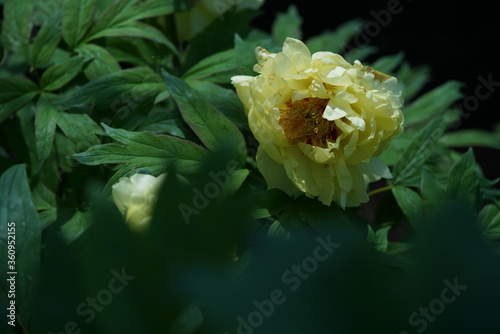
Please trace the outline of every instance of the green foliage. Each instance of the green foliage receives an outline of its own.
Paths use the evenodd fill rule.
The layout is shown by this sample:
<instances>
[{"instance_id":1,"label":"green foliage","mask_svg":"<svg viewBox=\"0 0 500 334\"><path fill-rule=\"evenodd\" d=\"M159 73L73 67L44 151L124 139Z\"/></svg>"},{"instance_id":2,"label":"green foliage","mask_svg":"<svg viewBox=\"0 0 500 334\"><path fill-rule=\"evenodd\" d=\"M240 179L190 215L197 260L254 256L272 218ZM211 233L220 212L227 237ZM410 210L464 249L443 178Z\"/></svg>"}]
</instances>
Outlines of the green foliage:
<instances>
[{"instance_id":1,"label":"green foliage","mask_svg":"<svg viewBox=\"0 0 500 334\"><path fill-rule=\"evenodd\" d=\"M1 333L87 332L92 333L221 333L250 332L243 323L263 302L276 297L280 291L285 302L275 304L255 333L402 333L412 325L407 318L442 295L444 279L468 286L430 327L427 332L499 332L494 322L498 305L500 218L498 181L485 178L471 147L482 146L494 151L500 149L499 131L476 129L451 131L461 115L454 105L462 96L463 84L451 79L429 90L430 66L413 67L401 53L387 55L375 47L353 48L350 44L365 22L359 19L328 23L335 28L306 40L311 52L328 51L340 53L351 62L356 59L398 79L404 93L405 132L391 143L379 158L390 167L393 179L372 184L371 201L364 206L343 210L337 205L326 206L306 196L291 197L275 189L269 190L254 160L258 144L251 133L243 106L230 82L234 75L254 75L255 47L278 52L286 36L301 37L303 20L294 4L276 16L270 32L254 29L251 22L260 13L252 9L238 9L239 1L216 0L212 4L217 14L192 40L179 41L175 25L180 13L194 9L191 0L103 0L28 1L2 0L0 58L0 272L8 272L8 222L16 222L16 327L6 325L7 280L0 281ZM141 234L131 231L110 199L110 189L120 178L138 173L167 174L148 230ZM99 311L91 307L88 301L105 299L109 292L113 299Z\"/></svg>"},{"instance_id":2,"label":"green foliage","mask_svg":"<svg viewBox=\"0 0 500 334\"><path fill-rule=\"evenodd\" d=\"M449 174L446 194L448 198L456 200L461 203L474 212L476 207L476 203L478 196L479 177L478 177L476 169L476 163L474 157L473 152L470 148L467 153L463 154L459 161L454 165Z\"/></svg>"},{"instance_id":3,"label":"green foliage","mask_svg":"<svg viewBox=\"0 0 500 334\"><path fill-rule=\"evenodd\" d=\"M12 112L19 109L30 101L36 96L38 88L32 81L24 78L1 78L0 81L0 121L5 120L9 115Z\"/></svg>"},{"instance_id":4,"label":"green foliage","mask_svg":"<svg viewBox=\"0 0 500 334\"><path fill-rule=\"evenodd\" d=\"M246 152L244 140L242 135L235 125L199 94L183 81L163 71L164 79L172 97L175 101L185 121L196 134L202 143L210 150L215 151L225 146L227 142L231 142L235 149L241 151L238 157L233 157L242 163L245 160Z\"/></svg>"},{"instance_id":5,"label":"green foliage","mask_svg":"<svg viewBox=\"0 0 500 334\"><path fill-rule=\"evenodd\" d=\"M14 51L25 58L29 58L29 49L31 30L33 25L30 19L33 13L33 0L21 2L13 0L8 0L4 5L4 19L2 23L2 43L5 49L8 50Z\"/></svg>"},{"instance_id":6,"label":"green foliage","mask_svg":"<svg viewBox=\"0 0 500 334\"><path fill-rule=\"evenodd\" d=\"M127 108L130 105L135 105L137 100L146 97L154 98L158 94L165 89L158 74L146 67L139 67L115 72L103 77L90 81L60 103L67 107L78 108L82 108L88 105L94 105L98 110Z\"/></svg>"},{"instance_id":7,"label":"green foliage","mask_svg":"<svg viewBox=\"0 0 500 334\"><path fill-rule=\"evenodd\" d=\"M205 58L190 68L183 75L184 80L193 80L208 81L216 83L227 83L233 75L237 74L238 65L236 61L238 54L235 49L231 49L219 52Z\"/></svg>"},{"instance_id":8,"label":"green foliage","mask_svg":"<svg viewBox=\"0 0 500 334\"><path fill-rule=\"evenodd\" d=\"M463 96L460 92L461 83L454 81L448 81L448 82L440 86L425 94L408 106L405 111L405 122L407 127L410 127L414 125L442 115L447 110L452 106L452 104Z\"/></svg>"},{"instance_id":9,"label":"green foliage","mask_svg":"<svg viewBox=\"0 0 500 334\"><path fill-rule=\"evenodd\" d=\"M61 39L61 31L66 31L60 29L62 13L63 12L59 11L51 17L46 24L43 25L31 44L30 51L30 65L34 68L40 68L48 62L52 57Z\"/></svg>"},{"instance_id":10,"label":"green foliage","mask_svg":"<svg viewBox=\"0 0 500 334\"><path fill-rule=\"evenodd\" d=\"M53 91L59 89L65 85L77 76L80 72L86 60L80 56L76 56L71 58L68 60L59 64L54 65L47 69L43 74L40 81L40 85L43 90L48 91Z\"/></svg>"},{"instance_id":11,"label":"green foliage","mask_svg":"<svg viewBox=\"0 0 500 334\"><path fill-rule=\"evenodd\" d=\"M460 130L446 133L440 140L442 144L448 147L467 147L471 146L482 147L486 147L495 149L500 150L500 132L489 132L484 130L476 129L463 129L465 130Z\"/></svg>"},{"instance_id":12,"label":"green foliage","mask_svg":"<svg viewBox=\"0 0 500 334\"><path fill-rule=\"evenodd\" d=\"M411 141L402 154L398 163L394 167L394 175L393 184L412 184L414 181L414 177L420 176L421 169L429 158L430 158L437 145L437 142L444 132L447 124L445 120L438 118L426 125Z\"/></svg>"},{"instance_id":13,"label":"green foliage","mask_svg":"<svg viewBox=\"0 0 500 334\"><path fill-rule=\"evenodd\" d=\"M316 36L312 37L307 41L307 45L312 52L325 51L329 51L337 53L341 53L344 48L355 35L357 30L359 30L364 23L361 19L354 19L346 22L337 27L337 29L333 31L328 31Z\"/></svg>"},{"instance_id":14,"label":"green foliage","mask_svg":"<svg viewBox=\"0 0 500 334\"><path fill-rule=\"evenodd\" d=\"M207 153L203 148L191 142L179 139L175 137L154 134L146 132L131 132L121 129L115 129L102 125L109 136L122 144L105 144L93 146L86 151L73 156L78 162L89 165L110 164L124 164L121 170L116 173L109 181L109 185L114 184L119 178L130 174L134 171L141 170L146 170L150 173L158 175L167 170L170 163L175 163L180 172L187 174L192 174L202 162Z\"/></svg>"},{"instance_id":15,"label":"green foliage","mask_svg":"<svg viewBox=\"0 0 500 334\"><path fill-rule=\"evenodd\" d=\"M272 31L272 35L274 40L276 44L281 45L287 37L291 37L301 39L301 29L302 19L299 14L297 9L294 5L290 5L286 13L281 13L277 16L275 21L273 22Z\"/></svg>"},{"instance_id":16,"label":"green foliage","mask_svg":"<svg viewBox=\"0 0 500 334\"><path fill-rule=\"evenodd\" d=\"M70 49L74 49L83 39L91 26L94 13L97 1L95 0L91 1L81 0L75 1L65 1L63 9L64 13L62 24L62 35L64 40Z\"/></svg>"}]
</instances>

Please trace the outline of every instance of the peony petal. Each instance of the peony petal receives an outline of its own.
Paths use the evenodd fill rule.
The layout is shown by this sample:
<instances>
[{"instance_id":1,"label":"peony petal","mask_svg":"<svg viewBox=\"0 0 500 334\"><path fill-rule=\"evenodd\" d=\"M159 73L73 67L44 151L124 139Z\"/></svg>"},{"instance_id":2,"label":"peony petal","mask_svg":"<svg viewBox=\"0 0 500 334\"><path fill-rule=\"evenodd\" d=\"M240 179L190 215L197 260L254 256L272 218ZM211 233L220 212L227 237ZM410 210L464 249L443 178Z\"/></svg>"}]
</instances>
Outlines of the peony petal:
<instances>
[{"instance_id":1,"label":"peony petal","mask_svg":"<svg viewBox=\"0 0 500 334\"><path fill-rule=\"evenodd\" d=\"M287 175L285 169L283 165L278 163L271 158L264 150L260 145L257 151L256 160L258 168L261 173L266 181L269 189L279 189L291 196L300 193L296 186L295 186Z\"/></svg>"},{"instance_id":2,"label":"peony petal","mask_svg":"<svg viewBox=\"0 0 500 334\"><path fill-rule=\"evenodd\" d=\"M365 129L365 122L360 116L355 114L352 114L345 117L359 130L362 131L366 130Z\"/></svg>"},{"instance_id":3,"label":"peony petal","mask_svg":"<svg viewBox=\"0 0 500 334\"><path fill-rule=\"evenodd\" d=\"M293 65L296 71L299 72L307 70L310 66L311 62L311 54L309 50L305 44L300 40L289 37L288 36L285 40L283 47L283 54L289 56L293 63Z\"/></svg>"},{"instance_id":4,"label":"peony petal","mask_svg":"<svg viewBox=\"0 0 500 334\"><path fill-rule=\"evenodd\" d=\"M349 75L338 76L320 75L322 81L328 84L335 86L339 86L344 87L348 86L352 84L352 79Z\"/></svg>"},{"instance_id":5,"label":"peony petal","mask_svg":"<svg viewBox=\"0 0 500 334\"><path fill-rule=\"evenodd\" d=\"M314 53L311 57L314 63L318 63L318 62L322 63L321 66L326 65L335 65L340 66L347 69L351 66L341 55L330 52L321 51Z\"/></svg>"},{"instance_id":6,"label":"peony petal","mask_svg":"<svg viewBox=\"0 0 500 334\"><path fill-rule=\"evenodd\" d=\"M331 97L331 93L329 93L325 87L325 85L321 82L319 80L313 79L308 89L311 93L313 97L328 99Z\"/></svg>"},{"instance_id":7,"label":"peony petal","mask_svg":"<svg viewBox=\"0 0 500 334\"><path fill-rule=\"evenodd\" d=\"M388 167L380 161L377 157L373 157L370 161L371 162L359 164L359 169L363 174L366 182L374 182L380 180L381 178L390 179L393 177Z\"/></svg>"},{"instance_id":8,"label":"peony petal","mask_svg":"<svg viewBox=\"0 0 500 334\"><path fill-rule=\"evenodd\" d=\"M253 70L257 72L261 72L262 69L265 64L268 60L276 58L276 54L271 53L265 49L261 47L257 47L255 50L255 55L258 62L254 67Z\"/></svg>"},{"instance_id":9,"label":"peony petal","mask_svg":"<svg viewBox=\"0 0 500 334\"><path fill-rule=\"evenodd\" d=\"M352 188L352 177L351 173L344 160L342 159L338 159L335 164L335 170L337 175L337 179L340 187L343 190L341 191L350 192Z\"/></svg>"},{"instance_id":10,"label":"peony petal","mask_svg":"<svg viewBox=\"0 0 500 334\"><path fill-rule=\"evenodd\" d=\"M339 108L339 105L331 100L330 101L326 107L322 117L330 121L333 121L341 118L347 115L347 113L343 109Z\"/></svg>"},{"instance_id":11,"label":"peony petal","mask_svg":"<svg viewBox=\"0 0 500 334\"><path fill-rule=\"evenodd\" d=\"M253 100L250 93L250 82L254 81L255 79L254 77L246 76L240 75L242 76L233 76L231 79L232 83L235 87L238 95L244 106L246 111L248 111L251 107L253 103Z\"/></svg>"}]
</instances>

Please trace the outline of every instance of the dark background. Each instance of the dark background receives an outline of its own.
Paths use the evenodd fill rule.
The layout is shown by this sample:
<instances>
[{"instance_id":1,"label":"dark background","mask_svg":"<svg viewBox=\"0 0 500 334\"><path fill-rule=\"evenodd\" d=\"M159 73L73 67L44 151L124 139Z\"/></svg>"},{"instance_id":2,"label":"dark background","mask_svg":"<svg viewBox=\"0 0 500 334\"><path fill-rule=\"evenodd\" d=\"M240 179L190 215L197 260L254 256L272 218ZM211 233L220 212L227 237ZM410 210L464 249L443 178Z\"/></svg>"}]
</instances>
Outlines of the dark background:
<instances>
[{"instance_id":1,"label":"dark background","mask_svg":"<svg viewBox=\"0 0 500 334\"><path fill-rule=\"evenodd\" d=\"M392 15L390 23L381 29L381 33L370 39L369 45L377 46L379 50L376 56L388 55L403 51L407 60L413 65L429 64L431 68L432 80L425 86L424 91L431 89L449 80L456 80L464 83L463 93L465 97L475 94L476 87L480 84L478 77L490 78L494 81L500 83L499 51L500 33L500 2L480 0L471 1L399 0L403 10L398 14ZM350 19L361 18L367 22L376 20L372 13L387 9L391 0L359 1L299 1L294 3L303 19L303 40L327 30L333 30L342 23ZM458 129L479 128L486 130L493 130L496 123L500 123L500 84L488 98L480 102L479 108L473 112L463 121ZM500 155L497 149L475 148L475 155L488 178L500 177ZM269 31L277 13L286 11L291 2L267 0L262 7L263 14L253 22L255 26Z\"/></svg>"}]
</instances>

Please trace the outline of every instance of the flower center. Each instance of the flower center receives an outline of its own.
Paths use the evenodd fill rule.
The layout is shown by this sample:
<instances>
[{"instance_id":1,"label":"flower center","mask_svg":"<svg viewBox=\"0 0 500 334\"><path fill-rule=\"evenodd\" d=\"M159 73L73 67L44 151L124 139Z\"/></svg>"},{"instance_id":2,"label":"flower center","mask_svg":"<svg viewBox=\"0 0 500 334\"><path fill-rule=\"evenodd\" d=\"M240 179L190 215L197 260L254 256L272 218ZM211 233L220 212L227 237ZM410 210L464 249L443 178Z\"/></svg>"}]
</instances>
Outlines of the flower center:
<instances>
[{"instance_id":1,"label":"flower center","mask_svg":"<svg viewBox=\"0 0 500 334\"><path fill-rule=\"evenodd\" d=\"M279 124L283 129L288 142L293 145L297 144L300 142L323 148L328 148L327 141L334 142L338 136L338 129L333 121L329 121L322 117L325 109L328 103L329 99L311 98L305 98L291 103L289 108L280 110L280 117Z\"/></svg>"}]
</instances>

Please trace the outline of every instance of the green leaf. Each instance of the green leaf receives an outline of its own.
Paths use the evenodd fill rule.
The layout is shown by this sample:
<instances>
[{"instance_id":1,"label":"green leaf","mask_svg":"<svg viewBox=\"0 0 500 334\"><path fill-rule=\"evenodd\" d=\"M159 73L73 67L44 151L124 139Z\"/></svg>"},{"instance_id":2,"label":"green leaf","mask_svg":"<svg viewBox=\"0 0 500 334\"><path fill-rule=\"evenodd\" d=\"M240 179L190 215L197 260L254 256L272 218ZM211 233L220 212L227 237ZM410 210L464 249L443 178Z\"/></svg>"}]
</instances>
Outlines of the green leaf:
<instances>
[{"instance_id":1,"label":"green leaf","mask_svg":"<svg viewBox=\"0 0 500 334\"><path fill-rule=\"evenodd\" d=\"M43 93L39 99L35 116L35 124L36 142L38 157L38 162L40 167L49 156L53 146L56 124L62 131L76 146L76 151L82 151L101 142L97 136L104 134L101 128L86 114L80 114L64 112L63 107L57 104L58 95Z\"/></svg>"},{"instance_id":2,"label":"green leaf","mask_svg":"<svg viewBox=\"0 0 500 334\"><path fill-rule=\"evenodd\" d=\"M74 49L82 40L91 26L93 21L93 17L97 1L95 0L73 0L69 1L64 1L64 14L62 24L62 35L64 40L70 49Z\"/></svg>"},{"instance_id":3,"label":"green leaf","mask_svg":"<svg viewBox=\"0 0 500 334\"><path fill-rule=\"evenodd\" d=\"M24 78L19 78L0 78L0 122L6 119L10 114L12 112L19 109L23 106L31 101L38 93L38 87L31 80Z\"/></svg>"},{"instance_id":4,"label":"green leaf","mask_svg":"<svg viewBox=\"0 0 500 334\"><path fill-rule=\"evenodd\" d=\"M36 36L30 50L30 62L32 67L39 68L50 60L56 49L61 39L61 30L60 26L61 22L62 12L58 11L55 15L50 18L42 27Z\"/></svg>"},{"instance_id":5,"label":"green leaf","mask_svg":"<svg viewBox=\"0 0 500 334\"><path fill-rule=\"evenodd\" d=\"M155 71L159 73L159 67L164 66L171 67L165 62L170 62L173 58L172 54L167 54L164 46L157 43L151 43L151 41L141 38L108 38L106 41L106 49L118 62L138 66L148 66L156 69Z\"/></svg>"},{"instance_id":6,"label":"green leaf","mask_svg":"<svg viewBox=\"0 0 500 334\"><path fill-rule=\"evenodd\" d=\"M289 202L287 202L284 211L277 216L276 222L273 223L268 231L268 235L272 235L277 237L288 238L293 237L291 236L301 235L307 231L308 227L304 222L303 218L301 215L300 209L298 205L292 205L296 203L288 198ZM310 222L313 226L316 221L315 220Z\"/></svg>"},{"instance_id":7,"label":"green leaf","mask_svg":"<svg viewBox=\"0 0 500 334\"><path fill-rule=\"evenodd\" d=\"M73 141L66 135L57 131L56 130L54 141L54 150L55 156L54 158L57 163L57 167L62 171L66 173L72 173L77 164L70 158L75 154L80 152L79 148L79 144ZM57 189L53 185L51 185L51 189ZM45 166L49 165L46 162ZM60 175L54 175L58 177Z\"/></svg>"},{"instance_id":8,"label":"green leaf","mask_svg":"<svg viewBox=\"0 0 500 334\"><path fill-rule=\"evenodd\" d=\"M35 130L37 151L39 167L41 167L52 151L52 147L56 128L58 111L57 110L53 103L57 98L57 96L43 93L41 95L37 105L35 116Z\"/></svg>"},{"instance_id":9,"label":"green leaf","mask_svg":"<svg viewBox=\"0 0 500 334\"><path fill-rule=\"evenodd\" d=\"M75 50L79 55L85 58L91 59L86 65L84 69L84 73L89 80L91 81L96 79L116 72L121 70L120 66L118 62L107 50L102 47L95 44L86 44L78 46Z\"/></svg>"},{"instance_id":10,"label":"green leaf","mask_svg":"<svg viewBox=\"0 0 500 334\"><path fill-rule=\"evenodd\" d=\"M209 26L191 40L184 64L184 68L189 68L198 62L207 57L218 52L229 49L233 46L235 33L245 37L250 30L250 22L256 15L256 11L246 9L239 11L230 11L224 14L222 18L218 20L214 20Z\"/></svg>"},{"instance_id":11,"label":"green leaf","mask_svg":"<svg viewBox=\"0 0 500 334\"><path fill-rule=\"evenodd\" d=\"M176 0L151 0L147 1L141 2L135 6L130 8L127 12L122 15L124 22L159 16L163 16L182 11L186 10L190 7L184 1Z\"/></svg>"},{"instance_id":12,"label":"green leaf","mask_svg":"<svg viewBox=\"0 0 500 334\"><path fill-rule=\"evenodd\" d=\"M446 128L447 124L446 120L440 118L431 122L421 130L407 147L401 156L400 160L394 167L393 173L394 177L392 183L395 184L411 183L413 177L420 174L421 169L425 163L435 150L438 140L442 135Z\"/></svg>"},{"instance_id":13,"label":"green leaf","mask_svg":"<svg viewBox=\"0 0 500 334\"><path fill-rule=\"evenodd\" d=\"M82 151L92 146L101 143L97 135L103 133L101 129L89 115L85 114L80 114L64 112L59 112L57 118L57 124L64 134L75 143L77 151Z\"/></svg>"},{"instance_id":14,"label":"green leaf","mask_svg":"<svg viewBox=\"0 0 500 334\"><path fill-rule=\"evenodd\" d=\"M393 165L397 164L400 160L402 152L406 149L413 140L414 134L409 132L405 132L402 136L398 137L392 139L389 146L385 149L379 157L382 162L387 165Z\"/></svg>"},{"instance_id":15,"label":"green leaf","mask_svg":"<svg viewBox=\"0 0 500 334\"><path fill-rule=\"evenodd\" d=\"M450 172L448 179L448 184L446 192L448 198L458 200L470 209L474 209L476 205L478 195L479 179L476 168L477 168L473 150L469 149L453 167Z\"/></svg>"},{"instance_id":16,"label":"green leaf","mask_svg":"<svg viewBox=\"0 0 500 334\"><path fill-rule=\"evenodd\" d=\"M93 146L86 151L72 156L79 162L88 165L113 164L124 164L121 170L108 182L108 186L112 185L121 176L123 176L135 170L146 169L152 174L157 175L167 171L170 164L175 164L178 172L183 175L187 175L195 173L200 167L208 156L209 152L203 148L191 142L170 136L161 135L145 132L131 132L124 130L111 128L103 124L106 133L121 144L108 144Z\"/></svg>"},{"instance_id":17,"label":"green leaf","mask_svg":"<svg viewBox=\"0 0 500 334\"><path fill-rule=\"evenodd\" d=\"M446 110L451 107L453 103L462 97L464 95L460 92L460 88L464 85L456 81L449 81L444 84L434 89L420 97L410 105L404 108L405 122L405 127L410 127L419 123L424 122L437 117L441 117Z\"/></svg>"},{"instance_id":18,"label":"green leaf","mask_svg":"<svg viewBox=\"0 0 500 334\"><path fill-rule=\"evenodd\" d=\"M67 107L80 108L93 104L100 110L111 110L116 112L121 108L132 104L148 96L155 96L166 89L165 85L160 76L149 68L145 67L139 67L116 72L89 82L82 87L67 99L59 102Z\"/></svg>"},{"instance_id":19,"label":"green leaf","mask_svg":"<svg viewBox=\"0 0 500 334\"><path fill-rule=\"evenodd\" d=\"M382 252L386 252L389 244L388 238L388 234L391 227L392 226L388 226L380 228L375 232L369 224L368 227L368 232L367 241L371 242L375 244L375 249Z\"/></svg>"},{"instance_id":20,"label":"green leaf","mask_svg":"<svg viewBox=\"0 0 500 334\"><path fill-rule=\"evenodd\" d=\"M0 269L2 273L17 272L15 293L16 307L26 320L29 316L29 312L31 297L36 288L36 285L40 272L41 227L35 207L32 201L25 165L15 165L6 170L0 178L0 233ZM15 263L8 262L8 246L15 243ZM3 279L0 283L0 289L5 296L9 289L7 280Z\"/></svg>"},{"instance_id":21,"label":"green leaf","mask_svg":"<svg viewBox=\"0 0 500 334\"><path fill-rule=\"evenodd\" d=\"M22 1L14 0L7 0L3 7L2 38L2 43L4 48L15 53L21 53L27 59L29 59L29 47L32 25L31 19L33 12L33 1L31 0Z\"/></svg>"},{"instance_id":22,"label":"green leaf","mask_svg":"<svg viewBox=\"0 0 500 334\"><path fill-rule=\"evenodd\" d=\"M252 70L257 61L255 54L255 49L258 47L262 47L266 49L271 52L276 51L281 51L281 49L276 49L273 43L272 39L268 39L252 41L247 41L242 39L239 35L235 35L235 41L234 39L235 47L236 57L239 74L255 76L257 74Z\"/></svg>"},{"instance_id":23,"label":"green leaf","mask_svg":"<svg viewBox=\"0 0 500 334\"><path fill-rule=\"evenodd\" d=\"M491 201L491 202L495 203L499 202L500 196L500 190L498 186L500 182L500 178L494 179L495 180L490 180L485 177L479 172L479 187L482 199Z\"/></svg>"},{"instance_id":24,"label":"green leaf","mask_svg":"<svg viewBox=\"0 0 500 334\"><path fill-rule=\"evenodd\" d=\"M399 53L392 55L387 56L380 58L371 65L375 70L388 74L390 74L394 72L394 71L403 60L404 58L404 54L403 52L399 52Z\"/></svg>"},{"instance_id":25,"label":"green leaf","mask_svg":"<svg viewBox=\"0 0 500 334\"><path fill-rule=\"evenodd\" d=\"M188 84L197 91L215 107L234 123L242 129L248 129L248 121L243 108L241 101L235 91L231 89L227 89L213 83L204 81L187 81Z\"/></svg>"},{"instance_id":26,"label":"green leaf","mask_svg":"<svg viewBox=\"0 0 500 334\"><path fill-rule=\"evenodd\" d=\"M450 147L466 147L475 146L492 148L500 150L500 133L490 132L484 130L478 129L465 129L447 133L441 138L440 142L444 145Z\"/></svg>"},{"instance_id":27,"label":"green leaf","mask_svg":"<svg viewBox=\"0 0 500 334\"><path fill-rule=\"evenodd\" d=\"M378 47L367 45L369 46L353 47L351 45L347 45L346 48L344 57L346 61L352 63L356 60L362 61L366 58L374 54L378 51Z\"/></svg>"},{"instance_id":28,"label":"green leaf","mask_svg":"<svg viewBox=\"0 0 500 334\"><path fill-rule=\"evenodd\" d=\"M352 225L344 210L341 209L340 206L336 205L329 207L322 204L318 201L304 196L300 196L289 203L290 206L297 209L300 213L299 217L302 217L309 226L318 233L322 234L325 232L330 231L333 226L336 228L342 227L343 228L351 229Z\"/></svg>"},{"instance_id":29,"label":"green leaf","mask_svg":"<svg viewBox=\"0 0 500 334\"><path fill-rule=\"evenodd\" d=\"M272 189L264 191L258 191L254 192L254 196L259 198L258 202L255 207L255 210L258 210L261 217L257 217L255 218L268 217L278 214L283 211L285 207L290 200L290 196L289 196L284 192L280 190L276 189Z\"/></svg>"},{"instance_id":30,"label":"green leaf","mask_svg":"<svg viewBox=\"0 0 500 334\"><path fill-rule=\"evenodd\" d=\"M422 204L424 208L425 213L427 214L434 211L437 207L438 208L445 194L446 188L441 181L437 178L435 173L425 166L422 170L421 181L420 189L422 194L423 199Z\"/></svg>"},{"instance_id":31,"label":"green leaf","mask_svg":"<svg viewBox=\"0 0 500 334\"><path fill-rule=\"evenodd\" d=\"M230 143L239 154L238 161L244 161L246 156L245 143L243 136L236 126L202 96L181 79L171 75L164 71L163 75L166 83L171 95L176 102L184 119L206 147L214 152Z\"/></svg>"},{"instance_id":32,"label":"green leaf","mask_svg":"<svg viewBox=\"0 0 500 334\"><path fill-rule=\"evenodd\" d=\"M240 74L245 75L250 75L252 76L256 74L253 70L254 65L256 64L255 51L256 47L260 46L266 48L262 45L256 45L260 42L250 42L243 40L240 36L236 34L235 37L235 48L237 64Z\"/></svg>"},{"instance_id":33,"label":"green leaf","mask_svg":"<svg viewBox=\"0 0 500 334\"><path fill-rule=\"evenodd\" d=\"M59 64L54 65L47 69L43 74L40 83L41 87L46 91L53 91L58 89L62 87L76 77L80 72L84 64L88 60L80 56L75 56L64 62Z\"/></svg>"},{"instance_id":34,"label":"green leaf","mask_svg":"<svg viewBox=\"0 0 500 334\"><path fill-rule=\"evenodd\" d=\"M185 123L179 111L173 110L166 111L157 109L152 111L142 122L136 131L144 132L148 132L168 134L174 136L185 139L187 139L187 134L190 130Z\"/></svg>"},{"instance_id":35,"label":"green leaf","mask_svg":"<svg viewBox=\"0 0 500 334\"><path fill-rule=\"evenodd\" d=\"M285 239L287 239L291 237L291 233L285 229L282 225L279 220L276 220L270 225L268 230L267 235L272 238ZM280 221L284 218L280 217Z\"/></svg>"},{"instance_id":36,"label":"green leaf","mask_svg":"<svg viewBox=\"0 0 500 334\"><path fill-rule=\"evenodd\" d=\"M29 166L31 167L29 171L33 173L37 172L38 161L37 152L35 132L35 126L34 121L36 106L32 101L26 105L22 108L17 111L16 115L15 115L19 124L23 139L24 143L26 146L28 159L23 159L27 162L29 162Z\"/></svg>"},{"instance_id":37,"label":"green leaf","mask_svg":"<svg viewBox=\"0 0 500 334\"><path fill-rule=\"evenodd\" d=\"M179 55L178 51L174 44L158 29L150 25L140 22L131 22L124 25L110 27L95 33L86 39L86 42L92 41L92 40L104 37L136 37L148 39L155 42L165 45L174 55Z\"/></svg>"},{"instance_id":38,"label":"green leaf","mask_svg":"<svg viewBox=\"0 0 500 334\"><path fill-rule=\"evenodd\" d=\"M480 211L477 218L477 222L482 233L486 238L500 240L500 211L497 206L492 204L488 204Z\"/></svg>"},{"instance_id":39,"label":"green leaf","mask_svg":"<svg viewBox=\"0 0 500 334\"><path fill-rule=\"evenodd\" d=\"M48 62L49 63L44 64L43 68L44 68L61 63L66 61L70 59L73 55L69 51L58 48L60 47L56 48L52 56Z\"/></svg>"},{"instance_id":40,"label":"green leaf","mask_svg":"<svg viewBox=\"0 0 500 334\"><path fill-rule=\"evenodd\" d=\"M403 94L404 98L408 101L412 99L424 86L430 79L430 74L431 70L429 66L420 66L413 69L407 62L403 62L403 63L395 75L402 87Z\"/></svg>"},{"instance_id":41,"label":"green leaf","mask_svg":"<svg viewBox=\"0 0 500 334\"><path fill-rule=\"evenodd\" d=\"M71 243L78 239L92 224L91 216L90 212L85 212L77 211L72 217L72 218L61 226L60 231L62 237L67 243Z\"/></svg>"},{"instance_id":42,"label":"green leaf","mask_svg":"<svg viewBox=\"0 0 500 334\"><path fill-rule=\"evenodd\" d=\"M287 37L291 37L301 39L302 35L301 28L302 20L295 5L290 5L288 8L286 13L279 13L272 26L272 34L273 38L276 43L281 45Z\"/></svg>"},{"instance_id":43,"label":"green leaf","mask_svg":"<svg viewBox=\"0 0 500 334\"><path fill-rule=\"evenodd\" d=\"M401 186L396 186L392 188L392 192L399 206L405 215L413 226L418 226L419 221L422 221L423 215L422 200L418 193L407 187Z\"/></svg>"},{"instance_id":44,"label":"green leaf","mask_svg":"<svg viewBox=\"0 0 500 334\"><path fill-rule=\"evenodd\" d=\"M415 245L405 242L389 242L387 249L387 253L391 255L397 256L401 260L410 264L408 259L408 255L414 246Z\"/></svg>"},{"instance_id":45,"label":"green leaf","mask_svg":"<svg viewBox=\"0 0 500 334\"><path fill-rule=\"evenodd\" d=\"M333 31L328 31L316 36L312 37L307 40L306 44L312 53L320 51L328 51L336 53L342 52L347 44L356 34L361 28L364 23L364 21L360 19L355 19L346 22L342 24Z\"/></svg>"},{"instance_id":46,"label":"green leaf","mask_svg":"<svg viewBox=\"0 0 500 334\"><path fill-rule=\"evenodd\" d=\"M245 181L249 174L249 170L247 169L238 169L230 173L230 178L227 184L221 190L220 198L226 198L234 194L242 185L244 181Z\"/></svg>"},{"instance_id":47,"label":"green leaf","mask_svg":"<svg viewBox=\"0 0 500 334\"><path fill-rule=\"evenodd\" d=\"M237 72L238 65L236 60L237 54L235 49L230 49L228 50L219 52L200 61L183 74L182 78L186 80L202 80L217 83L226 83L230 82L230 78L238 73Z\"/></svg>"},{"instance_id":48,"label":"green leaf","mask_svg":"<svg viewBox=\"0 0 500 334\"><path fill-rule=\"evenodd\" d=\"M53 191L51 191L47 185L41 182L37 182L32 191L32 199L35 206L38 211L50 209L57 206L57 201L56 196Z\"/></svg>"},{"instance_id":49,"label":"green leaf","mask_svg":"<svg viewBox=\"0 0 500 334\"><path fill-rule=\"evenodd\" d=\"M49 189L47 185L41 182L37 182L32 191L32 199L38 213L40 223L42 230L57 220L57 201L55 193Z\"/></svg>"},{"instance_id":50,"label":"green leaf","mask_svg":"<svg viewBox=\"0 0 500 334\"><path fill-rule=\"evenodd\" d=\"M87 36L92 36L99 32L111 27L118 25L124 21L127 17L130 9L139 0L114 0L110 4L96 20L92 27Z\"/></svg>"}]
</instances>

